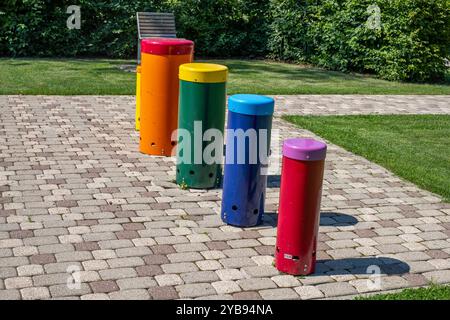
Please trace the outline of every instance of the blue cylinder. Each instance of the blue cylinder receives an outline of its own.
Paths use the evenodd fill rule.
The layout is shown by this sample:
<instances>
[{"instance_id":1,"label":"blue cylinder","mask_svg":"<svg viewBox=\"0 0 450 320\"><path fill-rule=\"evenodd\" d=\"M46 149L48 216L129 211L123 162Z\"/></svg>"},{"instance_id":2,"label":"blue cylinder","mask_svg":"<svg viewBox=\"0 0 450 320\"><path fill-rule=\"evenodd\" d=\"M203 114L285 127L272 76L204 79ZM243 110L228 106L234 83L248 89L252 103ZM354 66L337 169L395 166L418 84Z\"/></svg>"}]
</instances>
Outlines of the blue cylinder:
<instances>
[{"instance_id":1,"label":"blue cylinder","mask_svg":"<svg viewBox=\"0 0 450 320\"><path fill-rule=\"evenodd\" d=\"M227 224L240 227L248 227L255 226L261 223L264 212L265 194L267 182L266 168L270 150L270 140L274 107L274 100L269 97L257 95L242 94L229 97L228 104L228 116L226 136L226 153L224 169L223 194L221 213L222 220Z\"/></svg>"}]
</instances>

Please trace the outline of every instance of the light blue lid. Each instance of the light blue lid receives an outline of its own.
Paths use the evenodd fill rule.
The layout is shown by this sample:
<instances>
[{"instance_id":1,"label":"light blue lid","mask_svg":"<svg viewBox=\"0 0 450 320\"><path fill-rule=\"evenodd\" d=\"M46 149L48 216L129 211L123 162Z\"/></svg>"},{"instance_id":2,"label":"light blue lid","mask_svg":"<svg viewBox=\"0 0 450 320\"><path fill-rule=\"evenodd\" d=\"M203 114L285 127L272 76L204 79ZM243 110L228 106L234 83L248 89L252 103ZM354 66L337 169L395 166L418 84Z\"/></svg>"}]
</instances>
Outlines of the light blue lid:
<instances>
[{"instance_id":1,"label":"light blue lid","mask_svg":"<svg viewBox=\"0 0 450 320\"><path fill-rule=\"evenodd\" d=\"M238 113L249 115L258 115L262 116L267 115L273 115L274 111L274 100L273 98L261 95L247 94L238 94L229 97L228 104L228 109L233 112Z\"/></svg>"}]
</instances>

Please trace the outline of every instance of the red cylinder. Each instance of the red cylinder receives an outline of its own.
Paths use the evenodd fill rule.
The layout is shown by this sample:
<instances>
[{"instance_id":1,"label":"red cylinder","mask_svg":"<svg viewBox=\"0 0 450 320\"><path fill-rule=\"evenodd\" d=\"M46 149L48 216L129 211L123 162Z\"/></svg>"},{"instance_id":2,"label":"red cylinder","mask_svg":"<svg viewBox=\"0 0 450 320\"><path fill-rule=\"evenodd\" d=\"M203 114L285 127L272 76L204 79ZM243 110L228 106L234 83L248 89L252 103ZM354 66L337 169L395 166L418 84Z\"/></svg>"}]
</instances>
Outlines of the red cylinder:
<instances>
[{"instance_id":1,"label":"red cylinder","mask_svg":"<svg viewBox=\"0 0 450 320\"><path fill-rule=\"evenodd\" d=\"M282 272L293 275L307 275L315 272L316 252L320 214L320 207L326 151L326 144L312 139L287 139L283 145L283 155L277 233L275 260L277 269Z\"/></svg>"}]
</instances>

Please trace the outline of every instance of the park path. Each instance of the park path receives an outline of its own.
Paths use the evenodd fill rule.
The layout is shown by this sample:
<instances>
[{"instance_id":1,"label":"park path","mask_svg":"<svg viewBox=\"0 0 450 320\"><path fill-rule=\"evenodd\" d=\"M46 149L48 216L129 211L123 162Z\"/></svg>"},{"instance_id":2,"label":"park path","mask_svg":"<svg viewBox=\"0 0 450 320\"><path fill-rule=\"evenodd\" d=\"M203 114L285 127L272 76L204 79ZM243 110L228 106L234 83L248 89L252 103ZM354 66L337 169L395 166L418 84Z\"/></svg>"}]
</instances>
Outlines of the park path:
<instances>
[{"instance_id":1,"label":"park path","mask_svg":"<svg viewBox=\"0 0 450 320\"><path fill-rule=\"evenodd\" d=\"M442 202L439 197L402 180L383 168L334 145L329 145L325 176L316 274L304 278L280 274L272 265L276 230L276 214L279 188L277 178L271 178L267 194L266 215L262 226L245 229L233 228L222 224L219 215L221 191L180 190L174 183L174 159L144 156L138 152L138 133L134 132L134 98L127 96L0 96L0 299L71 299L165 299L188 298L211 299L309 299L347 297L358 294L426 285L431 281L450 284L450 204ZM278 96L274 128L280 129L282 138L313 135L280 119L281 114L374 113L449 113L450 96ZM380 288L371 287L367 268L376 265L381 271ZM70 271L81 278L81 286L69 289Z\"/></svg>"}]
</instances>

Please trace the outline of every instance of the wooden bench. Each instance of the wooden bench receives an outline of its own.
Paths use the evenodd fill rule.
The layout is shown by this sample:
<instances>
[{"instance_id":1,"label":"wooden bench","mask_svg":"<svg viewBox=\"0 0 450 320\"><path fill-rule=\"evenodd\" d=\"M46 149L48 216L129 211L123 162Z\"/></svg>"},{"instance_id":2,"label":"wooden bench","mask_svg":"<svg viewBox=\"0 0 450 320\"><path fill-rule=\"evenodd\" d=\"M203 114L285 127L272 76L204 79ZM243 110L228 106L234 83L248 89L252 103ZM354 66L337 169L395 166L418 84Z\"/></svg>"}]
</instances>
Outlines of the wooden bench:
<instances>
[{"instance_id":1,"label":"wooden bench","mask_svg":"<svg viewBox=\"0 0 450 320\"><path fill-rule=\"evenodd\" d=\"M141 61L141 52L140 43L142 39L149 38L176 38L176 34L175 17L173 13L165 13L143 12L138 12L137 15L138 37L138 65Z\"/></svg>"}]
</instances>

